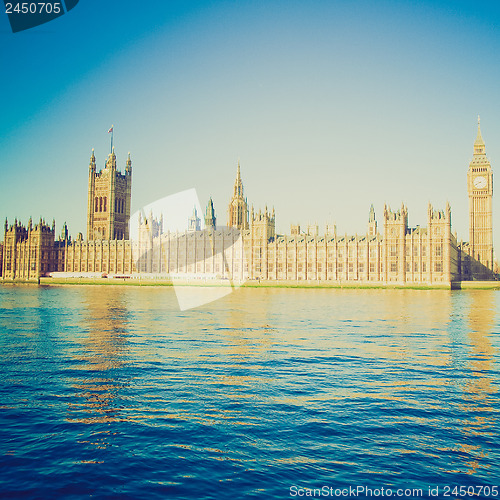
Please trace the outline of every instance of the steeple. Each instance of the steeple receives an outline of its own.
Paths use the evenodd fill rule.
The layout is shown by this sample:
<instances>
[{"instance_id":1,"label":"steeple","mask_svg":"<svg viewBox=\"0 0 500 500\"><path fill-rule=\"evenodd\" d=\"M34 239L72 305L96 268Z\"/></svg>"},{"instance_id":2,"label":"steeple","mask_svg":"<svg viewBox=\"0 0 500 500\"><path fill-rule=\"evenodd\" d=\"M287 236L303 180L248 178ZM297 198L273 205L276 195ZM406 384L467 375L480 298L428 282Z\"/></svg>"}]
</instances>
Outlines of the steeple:
<instances>
[{"instance_id":1,"label":"steeple","mask_svg":"<svg viewBox=\"0 0 500 500\"><path fill-rule=\"evenodd\" d=\"M125 171L130 174L132 170L132 164L130 154L130 152L128 152L128 156L126 164L126 168Z\"/></svg>"},{"instance_id":2,"label":"steeple","mask_svg":"<svg viewBox=\"0 0 500 500\"><path fill-rule=\"evenodd\" d=\"M201 229L200 218L199 218L197 213L196 206L194 206L192 216L189 218L188 223L188 231L200 231Z\"/></svg>"},{"instance_id":3,"label":"steeple","mask_svg":"<svg viewBox=\"0 0 500 500\"><path fill-rule=\"evenodd\" d=\"M240 163L238 159L237 170L237 174L235 182L233 196L236 197L243 197L243 186L241 178L240 169Z\"/></svg>"},{"instance_id":4,"label":"steeple","mask_svg":"<svg viewBox=\"0 0 500 500\"><path fill-rule=\"evenodd\" d=\"M248 212L247 201L244 197L243 193L244 193L240 170L240 163L238 160L237 169L237 174L234 186L232 199L231 199L228 210L228 226L240 229L248 229Z\"/></svg>"},{"instance_id":5,"label":"steeple","mask_svg":"<svg viewBox=\"0 0 500 500\"><path fill-rule=\"evenodd\" d=\"M480 117L478 114L478 131L476 140L474 144L474 155L484 155L485 153L485 144L481 134L480 123Z\"/></svg>"},{"instance_id":6,"label":"steeple","mask_svg":"<svg viewBox=\"0 0 500 500\"><path fill-rule=\"evenodd\" d=\"M90 159L89 169L95 171L96 169L96 161L94 153L94 148L92 148L92 151Z\"/></svg>"},{"instance_id":7,"label":"steeple","mask_svg":"<svg viewBox=\"0 0 500 500\"><path fill-rule=\"evenodd\" d=\"M375 213L373 204L371 204L369 215L369 222L374 222L375 220Z\"/></svg>"},{"instance_id":8,"label":"steeple","mask_svg":"<svg viewBox=\"0 0 500 500\"><path fill-rule=\"evenodd\" d=\"M210 228L215 229L216 227L216 217L212 198L210 197L209 201L207 205L205 216L205 224L206 228Z\"/></svg>"},{"instance_id":9,"label":"steeple","mask_svg":"<svg viewBox=\"0 0 500 500\"><path fill-rule=\"evenodd\" d=\"M375 212L373 204L372 204L370 208L368 226L368 235L373 236L377 235L377 224L375 216Z\"/></svg>"},{"instance_id":10,"label":"steeple","mask_svg":"<svg viewBox=\"0 0 500 500\"><path fill-rule=\"evenodd\" d=\"M61 240L66 241L64 240L68 240L68 229L67 224L68 223L64 222L61 233Z\"/></svg>"}]
</instances>

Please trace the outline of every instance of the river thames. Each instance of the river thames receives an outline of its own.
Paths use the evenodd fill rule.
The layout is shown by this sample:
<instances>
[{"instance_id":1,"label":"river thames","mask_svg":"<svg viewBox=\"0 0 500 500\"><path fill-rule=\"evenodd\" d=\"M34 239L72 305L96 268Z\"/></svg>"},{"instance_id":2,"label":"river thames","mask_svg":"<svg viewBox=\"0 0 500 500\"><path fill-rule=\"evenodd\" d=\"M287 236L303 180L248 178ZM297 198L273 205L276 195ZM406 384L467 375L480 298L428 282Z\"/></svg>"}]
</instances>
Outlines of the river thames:
<instances>
[{"instance_id":1,"label":"river thames","mask_svg":"<svg viewBox=\"0 0 500 500\"><path fill-rule=\"evenodd\" d=\"M430 488L438 488L439 498L465 498L450 488L464 486L478 498L493 498L500 481L499 318L500 294L496 291L277 289L241 289L211 304L181 312L171 287L77 286L0 286L0 448L0 495L4 498L298 498L314 488L334 496L340 489L361 487L388 490L421 489L426 499Z\"/></svg>"}]
</instances>

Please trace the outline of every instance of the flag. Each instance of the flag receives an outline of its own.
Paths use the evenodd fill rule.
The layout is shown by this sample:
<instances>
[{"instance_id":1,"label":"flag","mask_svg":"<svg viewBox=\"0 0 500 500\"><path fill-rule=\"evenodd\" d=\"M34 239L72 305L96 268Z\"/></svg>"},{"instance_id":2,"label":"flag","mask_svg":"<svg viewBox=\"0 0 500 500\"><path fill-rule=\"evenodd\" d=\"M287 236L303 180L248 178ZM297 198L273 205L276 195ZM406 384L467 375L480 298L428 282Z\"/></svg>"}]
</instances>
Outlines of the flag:
<instances>
[{"instance_id":1,"label":"flag","mask_svg":"<svg viewBox=\"0 0 500 500\"><path fill-rule=\"evenodd\" d=\"M109 133L113 132L113 126L108 130L108 134Z\"/></svg>"}]
</instances>

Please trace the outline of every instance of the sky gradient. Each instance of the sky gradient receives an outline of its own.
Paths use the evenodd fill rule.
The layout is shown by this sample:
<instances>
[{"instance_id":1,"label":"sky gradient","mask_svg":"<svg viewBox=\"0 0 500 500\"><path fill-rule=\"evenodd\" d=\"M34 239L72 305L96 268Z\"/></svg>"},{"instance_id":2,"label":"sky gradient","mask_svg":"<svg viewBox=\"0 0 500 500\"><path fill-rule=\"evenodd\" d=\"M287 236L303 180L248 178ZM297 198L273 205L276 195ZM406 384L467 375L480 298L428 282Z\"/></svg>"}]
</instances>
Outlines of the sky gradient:
<instances>
[{"instance_id":1,"label":"sky gradient","mask_svg":"<svg viewBox=\"0 0 500 500\"><path fill-rule=\"evenodd\" d=\"M468 205L466 175L477 131L477 114L481 115L481 129L494 174L500 166L500 8L497 3L402 1L325 1L151 2L151 7L128 1L81 0L73 10L52 22L12 35L6 14L0 15L2 112L0 122L0 218L56 218L58 232L65 220L73 237L86 230L88 162L93 147L100 168L109 152L109 127L114 124L114 142L119 166L123 171L129 150L133 164L132 212L158 199L194 187L204 208L212 195L219 223L224 225L239 158L247 202L258 208L275 206L278 234L288 233L290 223L318 223L323 233L325 223L337 223L338 233L365 233L371 202L381 225L384 202L396 209L403 202L408 205L410 226L426 225L427 202L442 210L448 200L452 208L452 223L459 239L468 240ZM495 195L493 203L494 242L500 243L499 202Z\"/></svg>"}]
</instances>

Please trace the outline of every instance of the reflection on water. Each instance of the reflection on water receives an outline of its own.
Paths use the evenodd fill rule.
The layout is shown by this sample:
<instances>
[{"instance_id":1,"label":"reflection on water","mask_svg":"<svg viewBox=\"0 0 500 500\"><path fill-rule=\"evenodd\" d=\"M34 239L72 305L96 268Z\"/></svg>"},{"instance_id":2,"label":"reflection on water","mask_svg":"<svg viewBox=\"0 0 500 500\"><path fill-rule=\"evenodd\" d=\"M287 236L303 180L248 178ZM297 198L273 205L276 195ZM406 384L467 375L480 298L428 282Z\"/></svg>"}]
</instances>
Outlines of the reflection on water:
<instances>
[{"instance_id":1,"label":"reflection on water","mask_svg":"<svg viewBox=\"0 0 500 500\"><path fill-rule=\"evenodd\" d=\"M469 327L467 332L470 352L468 357L467 366L471 373L464 385L464 391L463 412L471 416L463 420L463 434L473 440L475 436L480 437L492 436L497 430L494 420L490 418L499 412L495 404L497 399L489 397L496 392L492 375L496 351L492 342L492 335L494 334L496 313L494 295L484 291L475 291L469 294L468 319ZM459 450L472 458L465 463L467 474L474 474L481 466L489 468L490 464L485 460L488 456L488 447L477 444L469 444L463 442L459 444Z\"/></svg>"},{"instance_id":2,"label":"reflection on water","mask_svg":"<svg viewBox=\"0 0 500 500\"><path fill-rule=\"evenodd\" d=\"M68 377L75 391L74 402L69 403L67 420L86 423L107 422L117 421L127 417L120 414L120 408L114 403L119 396L123 382L112 375L122 367L123 362L121 358L126 352L126 334L129 321L129 312L126 306L124 295L120 289L116 289L113 293L108 293L105 287L96 289L88 286L82 290L83 307L81 311L81 320L80 325L84 333L80 338L75 339L75 343L71 357L73 361L71 371L74 375Z\"/></svg>"},{"instance_id":3,"label":"reflection on water","mask_svg":"<svg viewBox=\"0 0 500 500\"><path fill-rule=\"evenodd\" d=\"M239 289L223 299L195 310L180 312L171 288L101 287L4 287L0 288L0 367L3 375L0 387L0 443L4 443L0 465L6 472L0 482L1 491L17 494L69 497L96 494L100 496L177 498L235 496L289 497L289 486L320 487L326 484L339 488L357 484L391 487L422 487L450 484L493 484L499 464L498 411L498 294L488 291Z\"/></svg>"},{"instance_id":4,"label":"reflection on water","mask_svg":"<svg viewBox=\"0 0 500 500\"><path fill-rule=\"evenodd\" d=\"M487 398L488 394L495 392L490 374L492 369L496 350L493 346L492 341L492 337L495 327L495 319L496 313L495 306L494 295L490 293L482 291L476 291L470 294L470 303L468 311L469 323L469 329L468 334L471 350L469 365L471 371L473 375L465 386L465 391L483 400Z\"/></svg>"}]
</instances>

